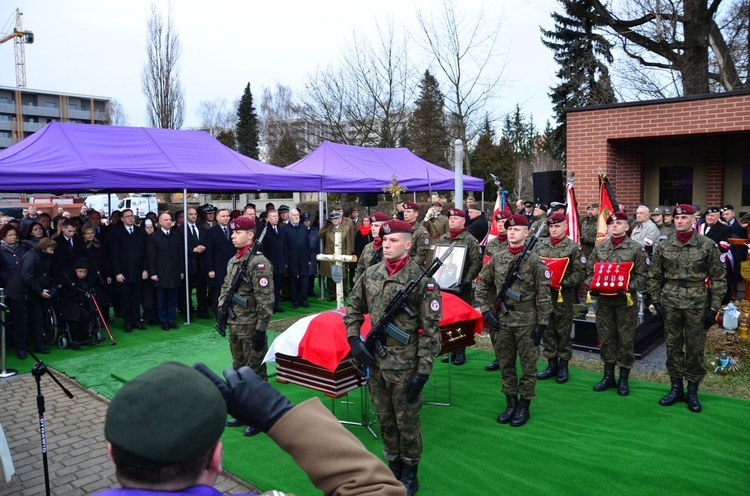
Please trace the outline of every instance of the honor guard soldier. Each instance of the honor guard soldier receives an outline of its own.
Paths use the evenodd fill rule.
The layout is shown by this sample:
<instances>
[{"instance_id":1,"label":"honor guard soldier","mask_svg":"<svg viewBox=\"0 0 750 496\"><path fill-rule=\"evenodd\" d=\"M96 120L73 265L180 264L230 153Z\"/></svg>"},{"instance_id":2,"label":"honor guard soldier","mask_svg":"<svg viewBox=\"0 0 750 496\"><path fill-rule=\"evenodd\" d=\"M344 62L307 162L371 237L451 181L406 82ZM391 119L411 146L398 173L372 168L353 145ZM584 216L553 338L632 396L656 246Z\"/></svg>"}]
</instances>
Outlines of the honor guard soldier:
<instances>
[{"instance_id":1,"label":"honor guard soldier","mask_svg":"<svg viewBox=\"0 0 750 496\"><path fill-rule=\"evenodd\" d=\"M403 209L404 221L409 223L412 227L413 231L412 243L412 247L409 252L410 259L420 266L424 266L430 250L430 236L426 228L418 222L419 212L419 205L411 201L407 201L403 203Z\"/></svg>"},{"instance_id":2,"label":"honor guard soldier","mask_svg":"<svg viewBox=\"0 0 750 496\"><path fill-rule=\"evenodd\" d=\"M234 369L238 370L244 366L249 366L262 380L267 380L267 371L263 359L268 350L266 330L273 314L274 298L273 268L268 259L258 251L248 263L246 271L236 294L242 302L246 302L246 306L236 304L232 307L236 317L229 317L227 321L229 332L229 342ZM237 251L236 256L231 258L227 265L227 274L219 296L218 311L220 313L225 300L232 297L229 292L233 279L251 253L255 235L255 222L246 217L241 216L231 222L229 226L232 230L231 240ZM245 435L252 436L261 432L256 426L246 426ZM233 427L242 425L236 420L231 418L226 425Z\"/></svg>"},{"instance_id":3,"label":"honor guard soldier","mask_svg":"<svg viewBox=\"0 0 750 496\"><path fill-rule=\"evenodd\" d=\"M598 227L599 209L599 203L591 203L586 208L586 216L581 221L581 245L583 249L584 256L588 258L596 243Z\"/></svg>"},{"instance_id":4,"label":"honor guard soldier","mask_svg":"<svg viewBox=\"0 0 750 496\"><path fill-rule=\"evenodd\" d=\"M509 212L504 210L497 213L495 217L497 222L498 235L490 240L485 247L484 258L484 265L486 265L491 259L494 254L507 248L507 232L505 228L505 221L513 215ZM485 366L485 371L490 372L498 370L500 368L497 357L494 360ZM496 333L490 333L490 338L494 339ZM492 342L494 351L494 341L493 344Z\"/></svg>"},{"instance_id":5,"label":"honor guard soldier","mask_svg":"<svg viewBox=\"0 0 750 496\"><path fill-rule=\"evenodd\" d=\"M355 280L362 276L367 268L376 264L382 261L382 239L378 236L380 228L384 222L390 220L387 214L380 212L374 212L370 217L371 224L374 237L373 242L366 244L357 262L357 274Z\"/></svg>"},{"instance_id":6,"label":"honor guard soldier","mask_svg":"<svg viewBox=\"0 0 750 496\"><path fill-rule=\"evenodd\" d=\"M481 271L477 287L476 298L491 333L495 334L493 341L501 369L502 392L506 397L506 409L498 416L497 421L502 424L510 423L513 427L523 426L530 418L530 404L535 396L536 370L539 343L546 330L552 307L550 302L549 279L550 274L540 257L534 253L528 253L528 257L518 269L519 277L514 279L511 288L518 297L518 301L509 300L505 305L509 313L504 314L496 308L497 297L516 261L525 249L524 243L529 233L529 222L525 216L516 214L506 221L508 240L507 249L499 251ZM521 363L522 374L519 379L516 369L517 356Z\"/></svg>"},{"instance_id":7,"label":"honor guard soldier","mask_svg":"<svg viewBox=\"0 0 750 496\"><path fill-rule=\"evenodd\" d=\"M411 247L412 228L409 223L393 219L383 223L378 235L382 240L384 261L366 269L364 275L358 278L350 295L344 320L352 354L357 361L370 366L368 385L383 439L383 454L395 476L406 486L408 496L415 494L419 487L417 472L422 453L422 440L419 414L422 406L421 392L432 371L433 362L441 348L441 336L439 322L442 315L442 303L439 289L433 278L424 278L410 296L407 304L413 311L410 316L405 310L397 314L392 324L411 337L405 346L390 336L384 344L385 356L370 353L359 336L365 314L369 313L374 327L398 292L411 280L417 279L423 272L423 268L409 259L408 252Z\"/></svg>"},{"instance_id":8,"label":"honor guard soldier","mask_svg":"<svg viewBox=\"0 0 750 496\"><path fill-rule=\"evenodd\" d=\"M598 297L596 305L596 325L601 347L601 358L604 364L604 376L593 388L595 392L601 392L611 388L617 388L618 395L625 396L629 394L628 378L630 370L635 360L634 345L634 338L637 325L637 292L645 289L645 281L647 270L645 249L639 244L626 236L629 226L626 212L615 212L608 217L607 222L611 237L596 245L587 261L587 278L586 283L590 288L589 295ZM619 382L615 381L615 365L620 367Z\"/></svg>"},{"instance_id":9,"label":"honor guard soldier","mask_svg":"<svg viewBox=\"0 0 750 496\"><path fill-rule=\"evenodd\" d=\"M352 237L348 228L342 222L342 217L340 211L334 210L329 215L329 220L318 233L318 237L324 240L323 253L331 255L335 254L335 237L336 233L341 233L341 255L351 255L353 252ZM329 301L336 301L336 285L333 280L332 275L332 270L333 262L321 261L319 271L322 276L327 278ZM347 264L342 265L342 281L346 281Z\"/></svg>"},{"instance_id":10,"label":"honor guard soldier","mask_svg":"<svg viewBox=\"0 0 750 496\"><path fill-rule=\"evenodd\" d=\"M466 303L472 305L472 283L481 270L483 260L477 240L465 229L466 219L466 213L462 210L454 208L448 211L450 229L448 234L441 236L437 243L446 244L454 243L458 246L466 246L466 258L464 262L462 274L458 286L451 289ZM450 354L443 357L442 362L446 363L452 359L457 367L466 363L465 346L457 349Z\"/></svg>"},{"instance_id":11,"label":"honor guard soldier","mask_svg":"<svg viewBox=\"0 0 750 496\"><path fill-rule=\"evenodd\" d=\"M667 355L667 371L671 379L671 388L668 394L658 401L661 406L670 406L679 401L686 401L689 410L698 414L702 409L697 395L699 383L706 374L704 353L707 331L715 322L715 317L726 289L725 269L718 249L711 240L696 233L693 227L694 211L691 205L683 204L675 207L674 214L676 233L659 244L653 257L648 282L648 289L658 315L664 319L664 332ZM683 378L687 378L687 398L684 391ZM707 287L707 281L711 281L711 286Z\"/></svg>"},{"instance_id":12,"label":"honor guard soldier","mask_svg":"<svg viewBox=\"0 0 750 496\"><path fill-rule=\"evenodd\" d=\"M586 259L583 255L582 248L566 235L567 224L565 214L555 213L547 221L550 237L540 241L536 246L536 253L543 259L552 275L552 284L550 288L553 310L549 320L548 330L545 334L542 343L548 363L547 368L537 374L537 379L543 380L556 376L556 381L561 384L567 382L569 378L568 365L572 355L572 345L571 330L573 322L573 310L574 290L586 275Z\"/></svg>"},{"instance_id":13,"label":"honor guard soldier","mask_svg":"<svg viewBox=\"0 0 750 496\"><path fill-rule=\"evenodd\" d=\"M425 216L422 224L427 229L430 236L431 242L434 245L441 236L449 232L448 218L442 214L443 203L438 200L433 200L430 208Z\"/></svg>"}]
</instances>

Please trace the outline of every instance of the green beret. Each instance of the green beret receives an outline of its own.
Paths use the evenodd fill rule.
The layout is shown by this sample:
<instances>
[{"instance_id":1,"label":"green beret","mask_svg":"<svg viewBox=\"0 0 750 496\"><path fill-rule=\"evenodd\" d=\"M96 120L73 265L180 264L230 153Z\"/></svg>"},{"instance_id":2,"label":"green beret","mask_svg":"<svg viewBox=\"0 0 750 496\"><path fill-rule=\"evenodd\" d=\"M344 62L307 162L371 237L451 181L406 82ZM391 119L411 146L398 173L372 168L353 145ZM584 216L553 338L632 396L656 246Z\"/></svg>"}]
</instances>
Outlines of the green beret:
<instances>
[{"instance_id":1,"label":"green beret","mask_svg":"<svg viewBox=\"0 0 750 496\"><path fill-rule=\"evenodd\" d=\"M107 410L105 425L105 438L112 444L115 461L126 465L144 467L160 467L194 459L206 453L219 439L225 426L227 412L225 400L215 385L197 370L177 362L164 362L129 381L115 394Z\"/></svg>"}]
</instances>

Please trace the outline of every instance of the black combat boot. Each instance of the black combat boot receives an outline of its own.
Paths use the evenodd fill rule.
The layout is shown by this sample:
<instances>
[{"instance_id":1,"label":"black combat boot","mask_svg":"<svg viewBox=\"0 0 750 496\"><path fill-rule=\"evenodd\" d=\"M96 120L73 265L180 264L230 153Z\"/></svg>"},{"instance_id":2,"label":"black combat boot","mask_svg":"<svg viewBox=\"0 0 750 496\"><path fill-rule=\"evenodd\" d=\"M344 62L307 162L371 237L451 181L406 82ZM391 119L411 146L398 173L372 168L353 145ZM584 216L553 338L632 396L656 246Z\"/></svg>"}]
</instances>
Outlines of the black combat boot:
<instances>
[{"instance_id":1,"label":"black combat boot","mask_svg":"<svg viewBox=\"0 0 750 496\"><path fill-rule=\"evenodd\" d=\"M668 394L659 400L659 404L662 406L670 406L679 401L681 402L685 399L683 382L682 378L671 377L671 388Z\"/></svg>"},{"instance_id":2,"label":"black combat boot","mask_svg":"<svg viewBox=\"0 0 750 496\"><path fill-rule=\"evenodd\" d=\"M466 363L465 348L466 347L463 347L458 349L457 348L454 363L455 366L461 366L465 364Z\"/></svg>"},{"instance_id":3,"label":"black combat boot","mask_svg":"<svg viewBox=\"0 0 750 496\"><path fill-rule=\"evenodd\" d=\"M600 392L608 390L608 389L617 387L617 383L615 382L614 375L615 364L604 363L604 374L602 379L592 388L596 392Z\"/></svg>"},{"instance_id":4,"label":"black combat boot","mask_svg":"<svg viewBox=\"0 0 750 496\"><path fill-rule=\"evenodd\" d=\"M530 400L521 398L515 413L511 422L511 427L518 427L522 426L526 424L530 417Z\"/></svg>"},{"instance_id":5,"label":"black combat boot","mask_svg":"<svg viewBox=\"0 0 750 496\"><path fill-rule=\"evenodd\" d=\"M506 400L507 402L506 409L498 416L497 421L498 423L505 424L509 423L513 418L515 414L518 404L518 400L517 395L506 395Z\"/></svg>"},{"instance_id":6,"label":"black combat boot","mask_svg":"<svg viewBox=\"0 0 750 496\"><path fill-rule=\"evenodd\" d=\"M403 469L403 474L401 479L400 479L406 488L406 492L407 496L412 496L418 492L419 486L418 478L417 477L418 465L414 465L404 464Z\"/></svg>"},{"instance_id":7,"label":"black combat boot","mask_svg":"<svg viewBox=\"0 0 750 496\"><path fill-rule=\"evenodd\" d=\"M559 362L557 357L549 358L548 362L548 366L542 371L537 373L536 376L538 380L545 380L555 376L558 374L559 368L558 366Z\"/></svg>"},{"instance_id":8,"label":"black combat boot","mask_svg":"<svg viewBox=\"0 0 750 496\"><path fill-rule=\"evenodd\" d=\"M454 351L449 354L450 355L446 354L441 360L442 363L447 363L451 361L455 361L456 357L456 351Z\"/></svg>"},{"instance_id":9,"label":"black combat boot","mask_svg":"<svg viewBox=\"0 0 750 496\"><path fill-rule=\"evenodd\" d=\"M485 366L485 371L490 372L494 371L499 370L500 367L497 359L496 359Z\"/></svg>"},{"instance_id":10,"label":"black combat boot","mask_svg":"<svg viewBox=\"0 0 750 496\"><path fill-rule=\"evenodd\" d=\"M566 383L569 379L569 372L568 368L569 360L560 359L556 382L560 384Z\"/></svg>"},{"instance_id":11,"label":"black combat boot","mask_svg":"<svg viewBox=\"0 0 750 496\"><path fill-rule=\"evenodd\" d=\"M685 400L687 404L689 410L694 413L699 413L703 410L697 396L699 383L692 381L688 380L687 385L687 394Z\"/></svg>"},{"instance_id":12,"label":"black combat boot","mask_svg":"<svg viewBox=\"0 0 750 496\"><path fill-rule=\"evenodd\" d=\"M398 458L398 459L389 462L389 467L396 479L401 480L403 472L404 467L404 463L402 459Z\"/></svg>"},{"instance_id":13,"label":"black combat boot","mask_svg":"<svg viewBox=\"0 0 750 496\"><path fill-rule=\"evenodd\" d=\"M617 389L617 393L621 396L625 396L629 395L629 388L628 381L630 369L626 369L621 367L620 370L620 374Z\"/></svg>"}]
</instances>

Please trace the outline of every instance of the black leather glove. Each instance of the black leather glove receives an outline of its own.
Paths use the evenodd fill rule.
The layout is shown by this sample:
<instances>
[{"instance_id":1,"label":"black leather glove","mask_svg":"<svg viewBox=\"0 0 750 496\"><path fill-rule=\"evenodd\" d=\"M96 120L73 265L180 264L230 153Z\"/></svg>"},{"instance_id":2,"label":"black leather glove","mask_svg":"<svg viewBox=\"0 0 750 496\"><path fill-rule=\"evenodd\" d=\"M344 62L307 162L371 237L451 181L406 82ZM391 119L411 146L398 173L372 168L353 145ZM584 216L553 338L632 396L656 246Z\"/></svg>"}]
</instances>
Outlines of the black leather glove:
<instances>
[{"instance_id":1,"label":"black leather glove","mask_svg":"<svg viewBox=\"0 0 750 496\"><path fill-rule=\"evenodd\" d=\"M535 346L541 345L540 344L543 336L547 330L548 326L544 324L537 324L533 332L533 337Z\"/></svg>"},{"instance_id":2,"label":"black leather glove","mask_svg":"<svg viewBox=\"0 0 750 496\"><path fill-rule=\"evenodd\" d=\"M484 323L485 323L487 327L493 330L497 330L499 327L499 322L495 313L493 310L488 310L482 314L484 319Z\"/></svg>"},{"instance_id":3,"label":"black leather glove","mask_svg":"<svg viewBox=\"0 0 750 496\"><path fill-rule=\"evenodd\" d=\"M252 337L253 345L253 350L258 351L262 350L265 346L266 342L266 332L255 330Z\"/></svg>"},{"instance_id":4,"label":"black leather glove","mask_svg":"<svg viewBox=\"0 0 750 496\"><path fill-rule=\"evenodd\" d=\"M423 388L429 378L427 374L415 373L407 382L405 386L406 398L408 403L414 403L418 399Z\"/></svg>"},{"instance_id":5,"label":"black leather glove","mask_svg":"<svg viewBox=\"0 0 750 496\"><path fill-rule=\"evenodd\" d=\"M364 342L357 337L352 336L348 338L348 342L350 346L353 357L359 362L366 365L371 366L375 366L375 360L373 356L367 349Z\"/></svg>"},{"instance_id":6,"label":"black leather glove","mask_svg":"<svg viewBox=\"0 0 750 496\"><path fill-rule=\"evenodd\" d=\"M263 380L248 367L243 367L236 371L231 368L226 368L223 372L226 382L202 363L196 363L193 367L213 382L222 394L227 404L228 413L245 425L256 427L267 433L283 415L295 406L285 396Z\"/></svg>"},{"instance_id":7,"label":"black leather glove","mask_svg":"<svg viewBox=\"0 0 750 496\"><path fill-rule=\"evenodd\" d=\"M594 289L592 290L590 290L589 293L592 297L596 297L600 296L600 292L598 290Z\"/></svg>"},{"instance_id":8,"label":"black leather glove","mask_svg":"<svg viewBox=\"0 0 750 496\"><path fill-rule=\"evenodd\" d=\"M665 310L662 304L658 302L654 302L653 305L656 312L657 317L662 320L666 319L665 318Z\"/></svg>"},{"instance_id":9,"label":"black leather glove","mask_svg":"<svg viewBox=\"0 0 750 496\"><path fill-rule=\"evenodd\" d=\"M715 309L710 308L707 309L703 319L703 325L706 330L713 326L716 322L716 315L717 313Z\"/></svg>"}]
</instances>

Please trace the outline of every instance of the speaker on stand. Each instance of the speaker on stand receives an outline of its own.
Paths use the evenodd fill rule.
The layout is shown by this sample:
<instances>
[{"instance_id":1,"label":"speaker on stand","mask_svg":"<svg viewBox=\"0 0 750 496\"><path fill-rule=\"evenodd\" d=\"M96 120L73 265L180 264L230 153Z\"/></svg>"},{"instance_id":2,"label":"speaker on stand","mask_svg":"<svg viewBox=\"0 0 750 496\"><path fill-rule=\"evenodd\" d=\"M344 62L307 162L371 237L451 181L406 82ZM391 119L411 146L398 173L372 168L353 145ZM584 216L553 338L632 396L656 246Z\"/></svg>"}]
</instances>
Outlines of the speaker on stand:
<instances>
[{"instance_id":1,"label":"speaker on stand","mask_svg":"<svg viewBox=\"0 0 750 496\"><path fill-rule=\"evenodd\" d=\"M534 203L544 203L548 205L552 202L565 202L565 194L562 169L557 171L532 172Z\"/></svg>"}]
</instances>

